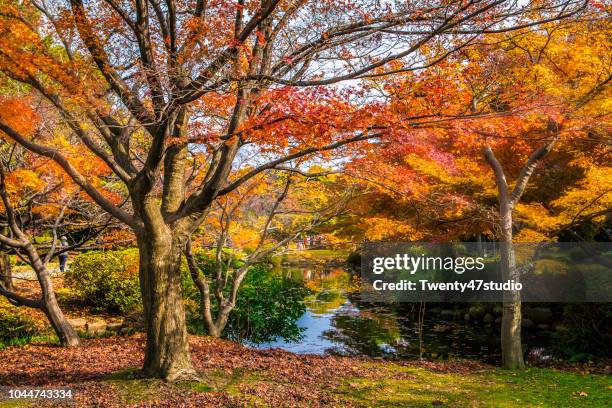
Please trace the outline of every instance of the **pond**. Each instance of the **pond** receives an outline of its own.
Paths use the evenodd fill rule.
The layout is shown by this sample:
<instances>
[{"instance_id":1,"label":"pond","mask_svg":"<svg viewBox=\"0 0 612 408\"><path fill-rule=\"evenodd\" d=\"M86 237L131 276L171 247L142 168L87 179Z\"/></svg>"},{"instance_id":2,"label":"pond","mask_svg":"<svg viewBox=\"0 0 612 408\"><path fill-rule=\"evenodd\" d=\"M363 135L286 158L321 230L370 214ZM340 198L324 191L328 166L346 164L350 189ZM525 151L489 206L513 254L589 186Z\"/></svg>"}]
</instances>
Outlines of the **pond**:
<instances>
[{"instance_id":1,"label":"pond","mask_svg":"<svg viewBox=\"0 0 612 408\"><path fill-rule=\"evenodd\" d=\"M313 268L304 266L300 268L284 268L283 272L289 277L302 280L314 293L305 300L307 308L296 324L303 329L301 341L291 342L281 339L253 346L259 348L279 348L296 353L359 356L390 359L413 359L421 357L431 359L470 358L497 365L501 360L500 345L500 325L495 323L488 324L465 322L463 310L453 310L453 305L444 305L429 303L422 306L418 304L373 304L362 301L358 290L349 273L341 268ZM550 341L548 334L536 331L523 332L523 341L527 350L532 349L546 350ZM470 305L461 305L464 309Z\"/></svg>"}]
</instances>

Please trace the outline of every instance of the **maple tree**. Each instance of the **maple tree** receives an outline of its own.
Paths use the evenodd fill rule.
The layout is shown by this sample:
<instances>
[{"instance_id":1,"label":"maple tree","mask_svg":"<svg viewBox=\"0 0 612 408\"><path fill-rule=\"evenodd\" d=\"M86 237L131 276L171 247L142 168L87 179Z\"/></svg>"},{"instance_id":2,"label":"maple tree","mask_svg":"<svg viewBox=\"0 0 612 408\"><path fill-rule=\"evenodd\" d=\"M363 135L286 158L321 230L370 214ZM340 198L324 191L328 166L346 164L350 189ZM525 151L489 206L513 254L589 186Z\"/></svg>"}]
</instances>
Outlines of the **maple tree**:
<instances>
[{"instance_id":1,"label":"maple tree","mask_svg":"<svg viewBox=\"0 0 612 408\"><path fill-rule=\"evenodd\" d=\"M518 205L537 166L551 151L559 139L563 137L575 139L587 133L605 129L610 130L610 126L600 114L594 123L590 103L598 100L602 95L609 98L609 89L607 85L612 75L600 54L595 57L600 60L590 61L590 69L579 68L575 71L563 71L558 64L571 65L578 62L573 53L559 52L553 48L557 45L566 47L574 41L560 41L552 29L542 38L530 35L522 45L520 38L513 43L522 52L527 61L536 67L530 78L541 93L548 91L553 103L560 105L557 112L545 112L548 121L538 126L530 123L530 129L522 130L522 134L531 135L534 126L545 143L531 152L525 163L521 162L512 190L508 185L504 168L487 141L482 148L488 163L494 172L498 194L501 237L502 270L507 279L520 279L513 248L514 208ZM507 368L524 368L521 340L521 304L519 291L513 291L504 301L504 311L502 319L502 365ZM580 37L578 31L583 27L579 25L571 28L573 34ZM594 48L604 45L606 41L595 41ZM600 33L591 34L593 30L587 30L589 38L596 37ZM609 191L604 191L603 196L609 195ZM583 43L584 48L588 49L587 44ZM610 23L604 23L605 28Z\"/></svg>"},{"instance_id":2,"label":"maple tree","mask_svg":"<svg viewBox=\"0 0 612 408\"><path fill-rule=\"evenodd\" d=\"M336 195L326 195L318 179L327 175L324 171L315 173L312 168L305 177L300 170L290 171L286 177L273 177L262 175L255 177L232 192L218 199L209 214L203 234L194 233L194 239L211 243L214 262L212 268L201 268L193 254L191 240L186 244L185 254L191 276L200 293L202 305L202 318L208 334L219 338L227 323L229 316L237 301L238 290L247 273L255 264L267 262L271 255L278 255L288 248L290 244L304 234L327 223L345 210L347 194L343 199ZM216 309L211 305L216 301Z\"/></svg>"},{"instance_id":3,"label":"maple tree","mask_svg":"<svg viewBox=\"0 0 612 408\"><path fill-rule=\"evenodd\" d=\"M502 265L508 279L519 280L513 248L514 232L518 228L520 241L554 239L555 235L585 220L605 220L610 211L611 190L606 175L610 175L609 152L606 143L610 133L610 79L608 21L595 15L591 19L560 22L544 26L541 31L522 35L487 36L481 46L470 49L428 71L407 80L396 79L385 84L392 111L430 112L441 119L442 123L421 129L405 130L397 136L403 145L382 152L383 161L372 166L372 158L366 158L356 166L367 168L367 178L385 181L383 187L391 191L394 202L389 211L381 208L373 223L388 235L399 234L416 240L429 232L443 238L470 238L488 231L501 242ZM502 343L503 365L508 368L523 368L521 344L521 302L517 292L505 302L502 323ZM529 203L520 204L538 165L545 159L549 159L538 188L552 179L560 180L559 174L570 171L575 177L566 177L563 188L531 190ZM403 207L409 210L411 225L389 216ZM555 157L549 158L553 147L561 151ZM523 225L517 225L514 212L518 212ZM377 230L369 225L366 233L375 234ZM437 89L445 89L443 99ZM499 204L493 207L492 197Z\"/></svg>"},{"instance_id":4,"label":"maple tree","mask_svg":"<svg viewBox=\"0 0 612 408\"><path fill-rule=\"evenodd\" d=\"M78 187L65 177L59 168L49 163L49 159L33 156L16 145L1 141L0 146L0 196L2 200L2 221L5 226L0 236L0 241L3 245L3 255L7 258L12 255L30 267L37 279L32 279L28 275L15 278L10 274L4 277L0 286L0 294L6 297L12 305L29 307L41 310L46 316L51 326L57 335L61 345L70 347L80 345L79 338L60 308L54 290L49 263L55 257L79 247L99 234L109 223L109 217L94 206ZM34 296L24 291L22 285L13 285L13 279L36 280L41 292ZM68 246L59 246L59 235L69 233L74 237Z\"/></svg>"},{"instance_id":5,"label":"maple tree","mask_svg":"<svg viewBox=\"0 0 612 408\"><path fill-rule=\"evenodd\" d=\"M51 2L1 0L0 5L0 70L7 79L31 88L43 101L43 107L54 110L71 133L70 144L83 146L109 169L122 194L120 201L108 198L109 184L98 186L74 163L80 159L58 144L52 129L20 129L2 118L0 128L10 139L34 153L55 161L99 206L134 231L140 254L140 278L147 334L144 373L172 380L195 375L189 356L179 270L181 254L192 233L204 222L215 199L229 194L263 171L286 171L282 166L301 158L345 153L350 145L385 135L372 118L380 104L359 102L353 89L328 86L345 81L421 70L434 65L477 40L482 33L528 30L542 23L580 14L587 8L587 1L535 1L522 5L512 1L410 1L395 5L377 1L266 1L140 0L129 2L114 0ZM192 152L203 152L204 161L193 156ZM246 164L251 170L241 173Z\"/></svg>"}]
</instances>

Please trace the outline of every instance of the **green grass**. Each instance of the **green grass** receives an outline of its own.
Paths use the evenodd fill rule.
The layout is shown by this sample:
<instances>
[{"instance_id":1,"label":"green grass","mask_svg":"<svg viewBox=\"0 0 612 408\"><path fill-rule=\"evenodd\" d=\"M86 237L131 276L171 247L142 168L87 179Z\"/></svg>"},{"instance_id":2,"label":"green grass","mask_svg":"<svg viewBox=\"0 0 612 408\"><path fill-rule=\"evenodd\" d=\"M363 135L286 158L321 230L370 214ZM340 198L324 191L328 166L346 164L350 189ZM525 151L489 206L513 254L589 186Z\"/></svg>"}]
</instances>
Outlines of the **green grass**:
<instances>
[{"instance_id":1,"label":"green grass","mask_svg":"<svg viewBox=\"0 0 612 408\"><path fill-rule=\"evenodd\" d=\"M518 373L499 370L492 375L493 379L498 385L494 391L489 394L487 400L500 407L516 405L527 406L555 406L608 407L612 405L612 377L603 375L594 375L565 372L551 369L529 369Z\"/></svg>"},{"instance_id":2,"label":"green grass","mask_svg":"<svg viewBox=\"0 0 612 408\"><path fill-rule=\"evenodd\" d=\"M158 390L163 386L168 387L172 387L177 394L188 390L200 393L217 392L226 392L232 395L240 395L239 386L246 383L250 384L259 379L258 375L252 375L240 369L236 369L229 373L219 370L212 370L200 373L202 380L198 381L179 382L174 384L166 383L161 380L141 378L139 368L134 368L116 372L108 375L104 379L104 381L113 385L117 392L117 396L118 400L126 404L134 404L154 400L158 397Z\"/></svg>"},{"instance_id":3,"label":"green grass","mask_svg":"<svg viewBox=\"0 0 612 408\"><path fill-rule=\"evenodd\" d=\"M132 404L152 400L156 398L158 394L158 389L163 380L140 378L140 369L134 368L120 371L109 375L104 379L113 385L116 390L118 400L127 404Z\"/></svg>"},{"instance_id":4,"label":"green grass","mask_svg":"<svg viewBox=\"0 0 612 408\"><path fill-rule=\"evenodd\" d=\"M34 406L34 402L35 401L31 400L21 399L23 400L13 400L1 401L0 399L0 407L5 408L15 408L30 407Z\"/></svg>"},{"instance_id":5,"label":"green grass","mask_svg":"<svg viewBox=\"0 0 612 408\"><path fill-rule=\"evenodd\" d=\"M485 373L463 374L435 373L421 368L407 368L390 365L389 377L377 379L352 379L345 381L342 389L347 399L355 404L376 407L392 407L396 406L417 407L445 406L458 407L591 407L609 407L612 403L612 380L610 376L600 375L586 375L549 369L537 369L533 368L519 372L500 370L489 371ZM403 379L397 374L403 374L411 378Z\"/></svg>"}]
</instances>

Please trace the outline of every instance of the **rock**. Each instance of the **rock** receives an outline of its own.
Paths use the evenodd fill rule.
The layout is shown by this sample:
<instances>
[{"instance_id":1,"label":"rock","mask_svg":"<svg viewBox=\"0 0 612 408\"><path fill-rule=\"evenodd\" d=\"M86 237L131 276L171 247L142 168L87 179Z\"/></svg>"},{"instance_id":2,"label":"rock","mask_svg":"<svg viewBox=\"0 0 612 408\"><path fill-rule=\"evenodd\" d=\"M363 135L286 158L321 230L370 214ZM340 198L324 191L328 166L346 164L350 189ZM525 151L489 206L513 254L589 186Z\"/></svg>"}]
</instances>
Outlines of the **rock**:
<instances>
[{"instance_id":1,"label":"rock","mask_svg":"<svg viewBox=\"0 0 612 408\"><path fill-rule=\"evenodd\" d=\"M126 316L124 320L124 326L125 326L137 331L144 331L145 324L144 323L144 315L141 311L139 312L133 312Z\"/></svg>"},{"instance_id":2,"label":"rock","mask_svg":"<svg viewBox=\"0 0 612 408\"><path fill-rule=\"evenodd\" d=\"M102 320L94 320L96 321L91 321L87 323L87 333L91 335L95 335L102 334L106 329L107 325L106 321Z\"/></svg>"},{"instance_id":3,"label":"rock","mask_svg":"<svg viewBox=\"0 0 612 408\"><path fill-rule=\"evenodd\" d=\"M68 319L68 321L75 330L84 330L86 326L87 322L86 319L82 318L76 318L74 319Z\"/></svg>"},{"instance_id":4,"label":"rock","mask_svg":"<svg viewBox=\"0 0 612 408\"><path fill-rule=\"evenodd\" d=\"M456 320L460 320L463 314L461 310L453 310L453 318Z\"/></svg>"},{"instance_id":5,"label":"rock","mask_svg":"<svg viewBox=\"0 0 612 408\"><path fill-rule=\"evenodd\" d=\"M444 309L439 313L443 316L447 316L451 317L454 316L454 311L449 309Z\"/></svg>"},{"instance_id":6,"label":"rock","mask_svg":"<svg viewBox=\"0 0 612 408\"><path fill-rule=\"evenodd\" d=\"M495 320L495 324L501 324L502 320L502 318L501 317L497 317Z\"/></svg>"},{"instance_id":7,"label":"rock","mask_svg":"<svg viewBox=\"0 0 612 408\"><path fill-rule=\"evenodd\" d=\"M526 315L537 324L541 324L544 323L549 324L552 318L552 312L550 308L544 307L533 307L528 311Z\"/></svg>"},{"instance_id":8,"label":"rock","mask_svg":"<svg viewBox=\"0 0 612 408\"><path fill-rule=\"evenodd\" d=\"M464 314L464 320L466 321L470 321L471 316L469 315L471 314L468 313Z\"/></svg>"},{"instance_id":9,"label":"rock","mask_svg":"<svg viewBox=\"0 0 612 408\"><path fill-rule=\"evenodd\" d=\"M109 322L106 327L106 330L116 332L118 332L121 328L123 324L122 322Z\"/></svg>"},{"instance_id":10,"label":"rock","mask_svg":"<svg viewBox=\"0 0 612 408\"><path fill-rule=\"evenodd\" d=\"M436 314L440 314L442 312L442 308L438 307L433 307L435 308L430 309L430 313Z\"/></svg>"},{"instance_id":11,"label":"rock","mask_svg":"<svg viewBox=\"0 0 612 408\"><path fill-rule=\"evenodd\" d=\"M523 318L521 322L521 327L525 329L529 329L534 327L534 323L531 319L525 318Z\"/></svg>"},{"instance_id":12,"label":"rock","mask_svg":"<svg viewBox=\"0 0 612 408\"><path fill-rule=\"evenodd\" d=\"M433 331L437 333L445 333L451 330L451 327L447 325L441 324L437 324L433 326Z\"/></svg>"},{"instance_id":13,"label":"rock","mask_svg":"<svg viewBox=\"0 0 612 408\"><path fill-rule=\"evenodd\" d=\"M498 305L496 305L492 310L494 315L497 316L501 316L503 313L503 307Z\"/></svg>"},{"instance_id":14,"label":"rock","mask_svg":"<svg viewBox=\"0 0 612 408\"><path fill-rule=\"evenodd\" d=\"M473 305L475 306L471 306L468 310L469 314L475 318L475 319L479 319L483 317L485 315L486 311L486 310L483 306L479 305Z\"/></svg>"},{"instance_id":15,"label":"rock","mask_svg":"<svg viewBox=\"0 0 612 408\"><path fill-rule=\"evenodd\" d=\"M569 328L560 323L557 323L553 325L553 330L557 332L565 332L569 331Z\"/></svg>"},{"instance_id":16,"label":"rock","mask_svg":"<svg viewBox=\"0 0 612 408\"><path fill-rule=\"evenodd\" d=\"M550 325L543 323L539 323L541 324L537 324L536 327L539 330L548 330L550 329Z\"/></svg>"},{"instance_id":17,"label":"rock","mask_svg":"<svg viewBox=\"0 0 612 408\"><path fill-rule=\"evenodd\" d=\"M490 313L488 313L483 317L483 321L485 324L489 324L494 322L495 320L494 316Z\"/></svg>"}]
</instances>

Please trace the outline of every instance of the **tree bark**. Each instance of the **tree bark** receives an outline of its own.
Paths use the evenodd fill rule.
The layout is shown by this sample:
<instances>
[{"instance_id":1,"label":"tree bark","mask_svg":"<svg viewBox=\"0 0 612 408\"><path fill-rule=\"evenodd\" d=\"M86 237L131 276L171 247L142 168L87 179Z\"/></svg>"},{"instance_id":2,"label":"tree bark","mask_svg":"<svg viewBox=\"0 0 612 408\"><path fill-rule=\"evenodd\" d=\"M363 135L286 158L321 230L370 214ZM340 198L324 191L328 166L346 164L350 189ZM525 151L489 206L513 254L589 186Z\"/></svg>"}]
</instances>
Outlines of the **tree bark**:
<instances>
[{"instance_id":1,"label":"tree bark","mask_svg":"<svg viewBox=\"0 0 612 408\"><path fill-rule=\"evenodd\" d=\"M188 239L185 249L185 254L190 274L194 283L200 292L201 302L201 313L207 332L212 336L218 338L220 337L221 333L218 329L212 317L210 293L210 287L207 281L207 279L200 274L199 269L194 259L191 247L191 241Z\"/></svg>"},{"instance_id":2,"label":"tree bark","mask_svg":"<svg viewBox=\"0 0 612 408\"><path fill-rule=\"evenodd\" d=\"M489 147L484 147L484 154L495 175L498 194L501 235L501 268L503 280L514 279L517 283L519 279L516 266L516 261L513 246L513 233L512 229L513 221L513 202L511 201L504 170L492 151ZM504 292L501 333L502 367L508 369L523 369L524 365L521 340L521 323L522 317L520 292L516 291Z\"/></svg>"},{"instance_id":3,"label":"tree bark","mask_svg":"<svg viewBox=\"0 0 612 408\"><path fill-rule=\"evenodd\" d=\"M146 375L171 381L197 378L196 373L192 366L189 349L182 292L180 271L181 255L182 249L178 243L173 241L172 234L159 232L153 237L147 234L139 234L137 238L140 255L140 267L139 271L147 337L143 370Z\"/></svg>"},{"instance_id":4,"label":"tree bark","mask_svg":"<svg viewBox=\"0 0 612 408\"><path fill-rule=\"evenodd\" d=\"M218 311L216 317L212 315L210 286L206 277L201 274L193 256L190 239L188 240L184 250L186 257L188 267L193 281L200 293L201 299L201 312L204 324L209 335L216 338L220 337L227 324L230 315L234 308L238 294L238 290L250 266L248 262L244 265L236 270L232 279L232 283L229 295L227 298L223 295L223 290L216 290L215 295L218 306ZM217 279L217 285L220 285L221 279ZM218 258L217 263L222 262ZM225 281L224 286L228 284Z\"/></svg>"},{"instance_id":5,"label":"tree bark","mask_svg":"<svg viewBox=\"0 0 612 408\"><path fill-rule=\"evenodd\" d=\"M6 290L12 291L14 290L12 273L12 269L10 263L10 259L9 255L7 251L8 247L4 245L0 245L0 249L3 251L0 255L0 270L1 280ZM0 233L8 237L9 228L10 227L6 226L1 229Z\"/></svg>"},{"instance_id":6,"label":"tree bark","mask_svg":"<svg viewBox=\"0 0 612 408\"><path fill-rule=\"evenodd\" d=\"M52 327L56 333L62 346L73 347L80 345L80 340L76 332L63 313L58 304L53 285L49 272L31 243L26 244L26 250L32 263L32 266L36 273L42 292L40 308L46 315Z\"/></svg>"},{"instance_id":7,"label":"tree bark","mask_svg":"<svg viewBox=\"0 0 612 408\"><path fill-rule=\"evenodd\" d=\"M2 281L5 288L10 291L14 290L12 274L12 268L11 268L9 255L6 253L2 253L0 256L0 275L2 275Z\"/></svg>"},{"instance_id":8,"label":"tree bark","mask_svg":"<svg viewBox=\"0 0 612 408\"><path fill-rule=\"evenodd\" d=\"M552 149L559 137L559 125L551 121L548 130L554 133L554 137L547 143L541 146L533 152L519 174L514 188L510 194L503 168L490 147L484 145L483 152L486 159L494 172L498 191L499 209L502 236L501 241L502 273L505 280L512 280L519 282L520 276L517 270L513 242L513 210L521 198L530 179L538 164ZM524 369L524 364L521 341L521 299L519 291L504 292L504 299L501 334L502 358L502 367L509 369Z\"/></svg>"},{"instance_id":9,"label":"tree bark","mask_svg":"<svg viewBox=\"0 0 612 408\"><path fill-rule=\"evenodd\" d=\"M521 306L521 296L518 290L504 292L501 332L502 367L508 369L524 369L524 364L521 338L521 323L522 319ZM504 281L511 280L519 283L520 279L516 265L516 260L513 246L512 219L512 210L507 201L500 206L502 237L501 247L502 275Z\"/></svg>"},{"instance_id":10,"label":"tree bark","mask_svg":"<svg viewBox=\"0 0 612 408\"><path fill-rule=\"evenodd\" d=\"M80 340L77 333L68 321L59 306L55 296L52 292L44 302L42 309L59 339L61 345L65 347L76 347L81 345Z\"/></svg>"}]
</instances>

